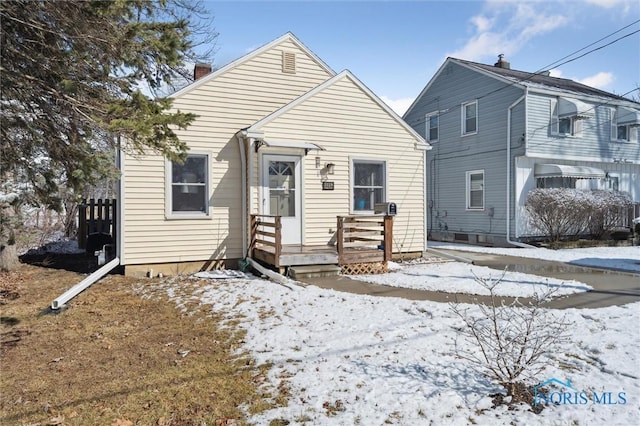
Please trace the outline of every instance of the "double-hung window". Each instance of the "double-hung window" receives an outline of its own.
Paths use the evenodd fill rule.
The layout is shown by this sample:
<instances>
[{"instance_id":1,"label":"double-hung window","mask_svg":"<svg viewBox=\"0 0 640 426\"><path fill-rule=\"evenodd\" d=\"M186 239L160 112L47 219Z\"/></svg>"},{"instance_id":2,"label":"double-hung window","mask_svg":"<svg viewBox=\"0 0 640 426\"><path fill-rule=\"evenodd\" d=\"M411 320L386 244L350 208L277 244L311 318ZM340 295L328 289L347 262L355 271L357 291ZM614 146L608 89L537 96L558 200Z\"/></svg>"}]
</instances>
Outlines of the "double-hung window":
<instances>
[{"instance_id":1,"label":"double-hung window","mask_svg":"<svg viewBox=\"0 0 640 426\"><path fill-rule=\"evenodd\" d=\"M374 211L375 204L384 202L386 197L386 165L384 161L364 160L353 159L352 162L352 184L353 202L352 209L356 212L370 212Z\"/></svg>"},{"instance_id":2,"label":"double-hung window","mask_svg":"<svg viewBox=\"0 0 640 426\"><path fill-rule=\"evenodd\" d=\"M624 123L620 123L618 119L620 114L624 114L616 109L611 109L611 140L615 141L628 142L636 142L638 139L638 126L636 123L630 124Z\"/></svg>"},{"instance_id":3,"label":"double-hung window","mask_svg":"<svg viewBox=\"0 0 640 426\"><path fill-rule=\"evenodd\" d=\"M561 117L557 119L557 134L562 135L571 136L575 136L581 134L583 126L581 120L576 119L573 117Z\"/></svg>"},{"instance_id":4,"label":"double-hung window","mask_svg":"<svg viewBox=\"0 0 640 426\"><path fill-rule=\"evenodd\" d=\"M167 181L169 187L167 193L167 216L175 218L184 217L207 217L209 214L209 155L193 153L188 155L183 164L175 162L167 162Z\"/></svg>"},{"instance_id":5,"label":"double-hung window","mask_svg":"<svg viewBox=\"0 0 640 426\"><path fill-rule=\"evenodd\" d=\"M466 210L484 210L484 170L466 171Z\"/></svg>"},{"instance_id":6,"label":"double-hung window","mask_svg":"<svg viewBox=\"0 0 640 426\"><path fill-rule=\"evenodd\" d=\"M478 125L478 103L476 99L474 101L462 104L461 112L462 114L462 135L468 135L477 133Z\"/></svg>"},{"instance_id":7,"label":"double-hung window","mask_svg":"<svg viewBox=\"0 0 640 426\"><path fill-rule=\"evenodd\" d=\"M583 128L583 120L587 117L579 115L577 110L575 111L572 110L568 111L566 109L561 111L560 108L558 99L550 99L550 131L552 135L563 136L578 136L582 134Z\"/></svg>"},{"instance_id":8,"label":"double-hung window","mask_svg":"<svg viewBox=\"0 0 640 426\"><path fill-rule=\"evenodd\" d=\"M437 112L426 114L426 140L429 142L437 142L439 135L439 116Z\"/></svg>"}]
</instances>

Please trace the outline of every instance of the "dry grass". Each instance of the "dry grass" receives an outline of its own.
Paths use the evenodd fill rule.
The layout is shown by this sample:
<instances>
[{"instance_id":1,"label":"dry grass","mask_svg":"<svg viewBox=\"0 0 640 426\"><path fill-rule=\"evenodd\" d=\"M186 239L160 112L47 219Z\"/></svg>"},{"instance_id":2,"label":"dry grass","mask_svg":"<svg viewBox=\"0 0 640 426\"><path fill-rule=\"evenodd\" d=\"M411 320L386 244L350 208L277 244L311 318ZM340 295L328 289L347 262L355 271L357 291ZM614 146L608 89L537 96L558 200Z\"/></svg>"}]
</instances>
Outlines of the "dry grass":
<instances>
[{"instance_id":1,"label":"dry grass","mask_svg":"<svg viewBox=\"0 0 640 426\"><path fill-rule=\"evenodd\" d=\"M152 289L155 281L115 276L106 277L71 301L70 308L54 314L48 308L52 300L82 279L81 275L66 271L23 265L11 276L0 274L0 282L7 281L12 295L17 291L18 297L0 298L0 356L2 373L0 377L0 425L42 424L87 425L237 425L246 424L240 406L254 413L272 407L271 395L261 395L258 387L264 379L267 366L255 367L251 359L233 352L241 345L242 334L217 325L220 319L194 308L186 315L158 293L151 298L142 298L131 289L141 284Z\"/></svg>"}]
</instances>

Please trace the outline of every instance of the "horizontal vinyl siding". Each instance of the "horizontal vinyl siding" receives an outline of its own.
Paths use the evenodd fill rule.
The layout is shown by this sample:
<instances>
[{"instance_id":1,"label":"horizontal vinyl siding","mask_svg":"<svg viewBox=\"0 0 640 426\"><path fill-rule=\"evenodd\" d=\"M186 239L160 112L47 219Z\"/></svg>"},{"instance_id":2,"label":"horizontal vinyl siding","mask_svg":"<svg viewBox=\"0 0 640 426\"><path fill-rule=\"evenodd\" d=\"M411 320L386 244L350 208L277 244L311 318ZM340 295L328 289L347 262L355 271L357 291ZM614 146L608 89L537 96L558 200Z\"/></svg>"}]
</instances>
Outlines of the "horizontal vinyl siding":
<instances>
[{"instance_id":1,"label":"horizontal vinyl siding","mask_svg":"<svg viewBox=\"0 0 640 426\"><path fill-rule=\"evenodd\" d=\"M459 158L455 157L440 158L435 164L435 172L438 176L439 185L431 191L430 195L433 195L434 205L433 213L431 217L431 229L459 233L471 233L504 234L506 222L506 171L505 167L506 157L501 155L497 156L491 153L474 155L475 164L471 165ZM484 210L472 211L466 211L466 171L483 170L485 190L484 199ZM487 213L492 206L494 210L494 216L490 217Z\"/></svg>"},{"instance_id":2,"label":"horizontal vinyl siding","mask_svg":"<svg viewBox=\"0 0 640 426\"><path fill-rule=\"evenodd\" d=\"M430 87L416 103L405 119L418 133L424 136L426 132L425 115L439 111L439 140L432 143L433 149L427 153L427 168L428 172L427 199L432 208L426 212L430 230L457 233L504 235L506 230L506 156L508 108L524 94L522 88L508 84L451 62L431 83ZM485 170L485 211L466 211L466 171ZM521 137L524 133L524 107L522 103L513 108L511 140L512 157L524 149ZM477 100L477 134L462 136L462 124L461 103ZM488 207L494 208L493 218L488 215Z\"/></svg>"},{"instance_id":3,"label":"horizontal vinyl siding","mask_svg":"<svg viewBox=\"0 0 640 426\"><path fill-rule=\"evenodd\" d=\"M635 142L625 143L611 141L611 105L601 105L594 102L582 101L593 107L594 117L583 120L583 133L575 137L551 135L550 122L550 100L558 98L556 97L542 94L530 93L527 100L528 109L527 156L555 157L563 157L569 160L589 161L595 159L600 159L604 161L611 161L615 158L625 158L640 165L640 143Z\"/></svg>"},{"instance_id":4,"label":"horizontal vinyl siding","mask_svg":"<svg viewBox=\"0 0 640 426\"><path fill-rule=\"evenodd\" d=\"M350 79L345 77L291 109L264 126L265 139L313 142L323 147L326 151L311 151L304 159L305 176L304 181L304 244L323 245L331 242L336 230L337 215L350 215L350 159L369 159L386 161L387 173L387 201L398 203L398 214L394 220L394 251L424 251L424 196L423 191L424 175L423 152L415 149L416 140L411 134L354 84ZM330 162L335 164L335 174L327 175L326 179L335 183L334 191L323 191L320 170L315 167L315 156L321 157L321 168ZM269 153L268 149L263 148L260 152Z\"/></svg>"},{"instance_id":5,"label":"horizontal vinyl siding","mask_svg":"<svg viewBox=\"0 0 640 426\"><path fill-rule=\"evenodd\" d=\"M124 255L126 264L136 264L233 258L242 258L241 163L236 133L308 91L331 76L293 43L286 41L281 44L231 69L190 91L185 92L173 100L173 109L198 114L197 120L186 130L177 130L178 137L189 146L192 151L210 153L210 218L194 220L182 219L165 220L165 160L158 156L144 156L138 159L127 157L125 161L125 180ZM281 53L283 49L296 52L296 74L283 74L281 66Z\"/></svg>"},{"instance_id":6,"label":"horizontal vinyl siding","mask_svg":"<svg viewBox=\"0 0 640 426\"><path fill-rule=\"evenodd\" d=\"M212 196L210 206L211 218L192 220L185 219L175 220L165 220L165 200L164 159L157 156L148 156L138 160L128 157L125 169L125 260L127 264L204 260L216 254L214 258L237 257L241 247L240 216L231 212L240 212L240 197L225 196L226 186L233 187L231 181L239 180L239 171L220 168L211 152L210 185L220 185L211 189ZM138 173L139 169L144 169L146 173Z\"/></svg>"}]
</instances>

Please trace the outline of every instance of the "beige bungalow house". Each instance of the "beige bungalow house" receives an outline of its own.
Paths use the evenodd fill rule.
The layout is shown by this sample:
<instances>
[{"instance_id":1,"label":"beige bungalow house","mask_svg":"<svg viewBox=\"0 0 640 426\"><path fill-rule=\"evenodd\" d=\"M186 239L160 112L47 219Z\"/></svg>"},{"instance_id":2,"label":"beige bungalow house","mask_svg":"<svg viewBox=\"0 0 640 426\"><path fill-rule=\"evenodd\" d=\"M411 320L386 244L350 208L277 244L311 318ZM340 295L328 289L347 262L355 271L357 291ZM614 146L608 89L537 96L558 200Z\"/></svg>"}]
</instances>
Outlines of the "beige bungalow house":
<instances>
[{"instance_id":1,"label":"beige bungalow house","mask_svg":"<svg viewBox=\"0 0 640 426\"><path fill-rule=\"evenodd\" d=\"M426 243L425 204L425 153L431 146L348 70L337 74L292 34L287 34L213 72L196 65L195 82L172 95L174 109L195 113L198 117L188 129L176 133L190 148L185 164L173 163L158 155L133 156L122 154L120 162L122 171L118 255L127 275L172 274L223 267L235 268L242 259L253 257L280 269L299 264L338 264L337 248L355 245L352 241L367 240L367 234L381 234L373 228L382 224L382 217L393 218L393 233L388 232L382 249L400 253L419 255L424 252ZM355 230L363 231L347 240L343 234ZM360 218L371 223L356 225Z\"/></svg>"}]
</instances>

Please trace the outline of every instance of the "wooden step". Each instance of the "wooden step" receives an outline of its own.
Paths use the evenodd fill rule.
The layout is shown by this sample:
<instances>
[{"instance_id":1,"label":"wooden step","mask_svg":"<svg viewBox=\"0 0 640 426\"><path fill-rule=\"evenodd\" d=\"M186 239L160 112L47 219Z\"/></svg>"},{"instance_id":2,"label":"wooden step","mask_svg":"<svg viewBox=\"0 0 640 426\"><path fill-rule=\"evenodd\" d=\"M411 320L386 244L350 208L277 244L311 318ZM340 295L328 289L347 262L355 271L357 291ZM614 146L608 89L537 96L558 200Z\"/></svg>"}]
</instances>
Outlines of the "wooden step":
<instances>
[{"instance_id":1,"label":"wooden step","mask_svg":"<svg viewBox=\"0 0 640 426\"><path fill-rule=\"evenodd\" d=\"M332 264L322 264L316 265L293 266L289 268L289 276L293 279L298 279L318 277L327 277L336 276L340 273L341 269L338 265Z\"/></svg>"}]
</instances>

